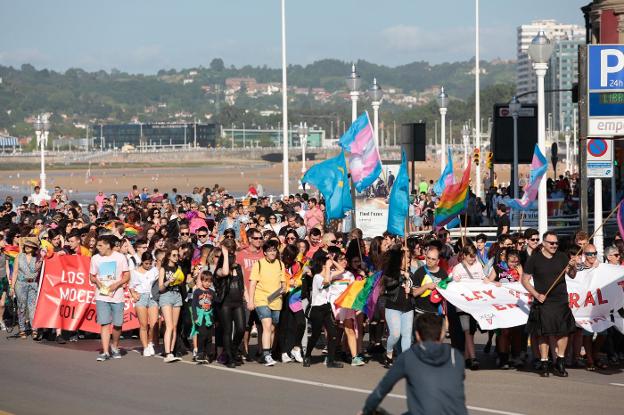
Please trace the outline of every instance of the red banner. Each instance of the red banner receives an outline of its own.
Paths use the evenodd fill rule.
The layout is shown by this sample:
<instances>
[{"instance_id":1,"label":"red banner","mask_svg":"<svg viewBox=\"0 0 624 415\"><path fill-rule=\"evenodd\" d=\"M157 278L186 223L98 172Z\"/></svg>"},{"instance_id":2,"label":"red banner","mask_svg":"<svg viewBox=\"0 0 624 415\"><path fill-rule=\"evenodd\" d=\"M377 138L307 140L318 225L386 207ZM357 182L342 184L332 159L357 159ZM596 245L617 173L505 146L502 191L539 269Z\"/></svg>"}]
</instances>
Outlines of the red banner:
<instances>
[{"instance_id":1,"label":"red banner","mask_svg":"<svg viewBox=\"0 0 624 415\"><path fill-rule=\"evenodd\" d=\"M89 280L90 257L71 255L58 255L44 262L43 275L37 302L33 326L39 328L59 328L72 331L79 330L97 333L101 332L96 320L95 287ZM139 328L139 322L128 291L124 293L125 301L123 327L124 331Z\"/></svg>"}]
</instances>

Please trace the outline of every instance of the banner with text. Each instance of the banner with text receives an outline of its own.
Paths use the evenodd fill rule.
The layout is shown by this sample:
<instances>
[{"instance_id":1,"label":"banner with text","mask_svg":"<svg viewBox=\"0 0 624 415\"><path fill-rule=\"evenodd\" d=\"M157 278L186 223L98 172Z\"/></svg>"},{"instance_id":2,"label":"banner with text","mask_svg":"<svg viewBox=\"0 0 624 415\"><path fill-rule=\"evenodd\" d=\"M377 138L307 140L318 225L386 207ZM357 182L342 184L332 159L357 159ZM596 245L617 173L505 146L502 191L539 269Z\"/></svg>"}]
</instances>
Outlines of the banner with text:
<instances>
[{"instance_id":1,"label":"banner with text","mask_svg":"<svg viewBox=\"0 0 624 415\"><path fill-rule=\"evenodd\" d=\"M33 327L42 328L59 328L72 331L77 330L100 333L100 326L96 323L95 287L89 280L90 257L71 255L53 256L55 257L45 261L35 313ZM138 319L128 292L126 290L125 299L123 331L139 328Z\"/></svg>"},{"instance_id":2,"label":"banner with text","mask_svg":"<svg viewBox=\"0 0 624 415\"><path fill-rule=\"evenodd\" d=\"M600 332L614 325L614 314L624 306L624 267L602 263L596 268L579 272L574 279L566 277L567 288L569 295L569 303L575 318L577 326L591 332Z\"/></svg>"},{"instance_id":3,"label":"banner with text","mask_svg":"<svg viewBox=\"0 0 624 415\"><path fill-rule=\"evenodd\" d=\"M624 321L617 311L624 307L624 266L601 264L596 268L578 272L574 279L566 278L570 306L578 326L590 332L600 332L614 325L624 333ZM503 284L499 287L493 284L487 284L479 280L473 281L450 282L447 289L439 289L440 294L456 307L472 315L483 330L512 327L526 324L532 299L520 282Z\"/></svg>"},{"instance_id":4,"label":"banner with text","mask_svg":"<svg viewBox=\"0 0 624 415\"><path fill-rule=\"evenodd\" d=\"M480 280L453 282L448 284L447 288L438 290L442 296L460 310L473 316L482 330L513 327L526 324L530 307L530 295L519 282L509 283L498 286L492 283L487 284Z\"/></svg>"}]
</instances>

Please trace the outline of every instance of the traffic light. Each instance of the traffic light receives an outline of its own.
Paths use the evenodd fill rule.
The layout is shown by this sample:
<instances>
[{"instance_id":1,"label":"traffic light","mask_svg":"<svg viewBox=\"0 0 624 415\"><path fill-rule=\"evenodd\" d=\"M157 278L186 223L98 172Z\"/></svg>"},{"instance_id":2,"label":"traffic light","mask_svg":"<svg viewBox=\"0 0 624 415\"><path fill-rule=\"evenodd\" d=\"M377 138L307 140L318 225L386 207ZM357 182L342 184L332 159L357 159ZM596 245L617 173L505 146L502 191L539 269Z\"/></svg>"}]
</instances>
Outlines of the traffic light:
<instances>
[{"instance_id":1,"label":"traffic light","mask_svg":"<svg viewBox=\"0 0 624 415\"><path fill-rule=\"evenodd\" d=\"M478 166L480 162L480 150L479 148L475 148L473 154L473 162Z\"/></svg>"},{"instance_id":2,"label":"traffic light","mask_svg":"<svg viewBox=\"0 0 624 415\"><path fill-rule=\"evenodd\" d=\"M493 165L493 154L492 152L488 152L486 158L486 168L488 169L492 169Z\"/></svg>"}]
</instances>

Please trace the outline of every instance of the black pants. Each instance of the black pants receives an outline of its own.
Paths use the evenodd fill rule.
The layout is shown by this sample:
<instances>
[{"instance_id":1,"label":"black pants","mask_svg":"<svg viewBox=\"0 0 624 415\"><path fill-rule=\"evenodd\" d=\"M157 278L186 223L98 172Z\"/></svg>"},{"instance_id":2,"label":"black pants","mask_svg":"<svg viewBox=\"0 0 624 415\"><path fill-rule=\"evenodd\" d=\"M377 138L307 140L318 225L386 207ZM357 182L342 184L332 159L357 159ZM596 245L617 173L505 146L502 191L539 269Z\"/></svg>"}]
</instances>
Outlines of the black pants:
<instances>
[{"instance_id":1,"label":"black pants","mask_svg":"<svg viewBox=\"0 0 624 415\"><path fill-rule=\"evenodd\" d=\"M328 361L334 361L337 342L337 331L333 320L332 311L330 304L322 304L324 305L311 307L310 314L311 332L306 351L306 357L310 357L315 346L321 334L323 326L326 329L328 338L327 340L328 352L327 357Z\"/></svg>"},{"instance_id":2,"label":"black pants","mask_svg":"<svg viewBox=\"0 0 624 415\"><path fill-rule=\"evenodd\" d=\"M242 305L232 306L234 305L222 305L219 311L219 316L223 338L223 344L224 350L229 359L233 359L238 354L238 350L244 335L245 323L245 313Z\"/></svg>"},{"instance_id":3,"label":"black pants","mask_svg":"<svg viewBox=\"0 0 624 415\"><path fill-rule=\"evenodd\" d=\"M197 353L198 357L204 357L210 353L210 346L212 342L212 338L214 334L214 325L207 327L203 325L197 328L198 334L198 351Z\"/></svg>"},{"instance_id":4,"label":"black pants","mask_svg":"<svg viewBox=\"0 0 624 415\"><path fill-rule=\"evenodd\" d=\"M305 332L305 327L306 321L303 311L293 312L290 308L286 299L284 302L284 306L281 311L279 325L278 329L280 349L282 353L288 353L296 346L301 348L301 344L302 338Z\"/></svg>"}]
</instances>

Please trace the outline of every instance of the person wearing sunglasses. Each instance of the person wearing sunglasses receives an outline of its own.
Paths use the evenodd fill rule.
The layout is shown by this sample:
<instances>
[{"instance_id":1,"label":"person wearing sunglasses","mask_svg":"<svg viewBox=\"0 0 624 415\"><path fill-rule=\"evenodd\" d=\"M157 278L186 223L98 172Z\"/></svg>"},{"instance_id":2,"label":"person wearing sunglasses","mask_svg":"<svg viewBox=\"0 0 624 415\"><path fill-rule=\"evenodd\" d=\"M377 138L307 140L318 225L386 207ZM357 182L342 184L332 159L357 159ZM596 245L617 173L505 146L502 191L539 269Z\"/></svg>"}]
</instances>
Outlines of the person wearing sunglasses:
<instances>
[{"instance_id":1,"label":"person wearing sunglasses","mask_svg":"<svg viewBox=\"0 0 624 415\"><path fill-rule=\"evenodd\" d=\"M264 258L262 248L264 240L262 234L259 230L254 228L248 231L249 246L242 250L236 252L236 263L241 264L244 278L245 288L245 293L249 293L249 280L252 268L256 262ZM249 311L247 308L248 298L245 298L245 310L247 310L245 320L247 323L245 329L243 340L243 347L245 355L249 359L249 343L251 331L255 324L261 338L262 327L255 310Z\"/></svg>"},{"instance_id":2,"label":"person wearing sunglasses","mask_svg":"<svg viewBox=\"0 0 624 415\"><path fill-rule=\"evenodd\" d=\"M521 252L521 262L524 267L528 258L537 250L540 243L540 239L538 230L533 228L529 228L524 231L524 236L526 243L526 248L524 252Z\"/></svg>"},{"instance_id":3,"label":"person wearing sunglasses","mask_svg":"<svg viewBox=\"0 0 624 415\"><path fill-rule=\"evenodd\" d=\"M157 334L154 329L158 321L159 315L158 303L154 299L151 293L154 282L158 280L159 272L157 268L153 267L153 261L151 253L147 252L143 252L140 258L140 264L137 268L130 270L130 277L129 290L135 304L135 308L140 326L139 334L143 349L143 356L152 356L155 354L154 345Z\"/></svg>"},{"instance_id":4,"label":"person wearing sunglasses","mask_svg":"<svg viewBox=\"0 0 624 415\"><path fill-rule=\"evenodd\" d=\"M240 240L240 222L238 218L239 214L237 208L234 206L230 206L227 210L227 216L220 221L218 227L218 234L220 237L225 235L226 230L233 230L235 237L235 239Z\"/></svg>"},{"instance_id":5,"label":"person wearing sunglasses","mask_svg":"<svg viewBox=\"0 0 624 415\"><path fill-rule=\"evenodd\" d=\"M559 243L557 234L551 231L546 231L542 237L543 243L541 250L534 252L527 261L522 278L522 285L534 298L531 307L527 324L527 331L531 334L538 336L539 349L541 362L539 372L542 377L548 377L550 373L549 360L549 340L555 340L557 348L557 357L553 372L557 376L564 377L568 376L565 366L565 353L568 342L568 336L575 331L576 324L570 309L566 282L565 273L573 279L576 275L576 258L569 259L565 253L558 250ZM551 290L546 297L546 291Z\"/></svg>"},{"instance_id":6,"label":"person wearing sunglasses","mask_svg":"<svg viewBox=\"0 0 624 415\"><path fill-rule=\"evenodd\" d=\"M621 265L621 256L617 247L612 245L606 248L605 249L604 254L606 259L606 263L613 265Z\"/></svg>"}]
</instances>

